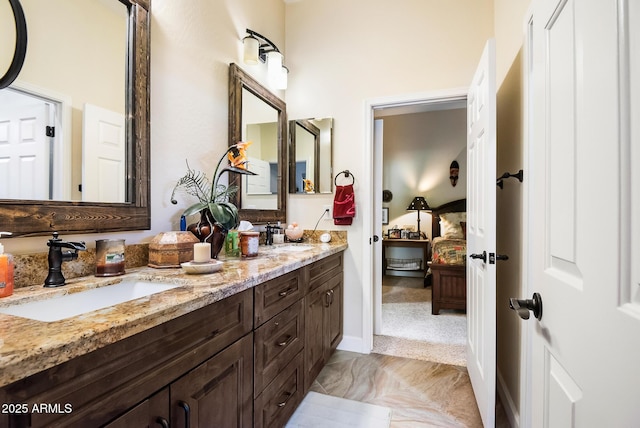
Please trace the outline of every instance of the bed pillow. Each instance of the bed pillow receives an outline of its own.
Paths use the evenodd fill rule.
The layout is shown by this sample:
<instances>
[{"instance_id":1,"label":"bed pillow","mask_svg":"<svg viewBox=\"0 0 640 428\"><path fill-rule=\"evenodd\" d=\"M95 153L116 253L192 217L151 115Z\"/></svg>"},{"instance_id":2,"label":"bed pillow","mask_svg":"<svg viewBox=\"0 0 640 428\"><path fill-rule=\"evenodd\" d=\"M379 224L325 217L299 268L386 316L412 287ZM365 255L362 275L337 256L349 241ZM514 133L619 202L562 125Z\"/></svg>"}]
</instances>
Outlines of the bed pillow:
<instances>
[{"instance_id":1,"label":"bed pillow","mask_svg":"<svg viewBox=\"0 0 640 428\"><path fill-rule=\"evenodd\" d=\"M445 213L440 215L441 235L442 237L450 239L464 239L464 234L461 226L461 222L466 222L466 212L455 212L451 213Z\"/></svg>"}]
</instances>

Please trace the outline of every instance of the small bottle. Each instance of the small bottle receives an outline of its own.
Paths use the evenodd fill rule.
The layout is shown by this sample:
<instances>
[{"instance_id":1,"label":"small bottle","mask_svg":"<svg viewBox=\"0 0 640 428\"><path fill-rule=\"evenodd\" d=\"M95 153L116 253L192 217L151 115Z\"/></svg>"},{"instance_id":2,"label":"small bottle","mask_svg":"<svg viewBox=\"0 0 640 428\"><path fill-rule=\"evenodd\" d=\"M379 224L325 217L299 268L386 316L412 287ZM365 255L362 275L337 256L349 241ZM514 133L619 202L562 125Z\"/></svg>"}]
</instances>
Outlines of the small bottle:
<instances>
[{"instance_id":1,"label":"small bottle","mask_svg":"<svg viewBox=\"0 0 640 428\"><path fill-rule=\"evenodd\" d=\"M4 246L0 243L0 298L9 296L13 294L14 286L14 262L12 254L4 254ZM11 232L0 232L0 237L3 235L11 235Z\"/></svg>"}]
</instances>

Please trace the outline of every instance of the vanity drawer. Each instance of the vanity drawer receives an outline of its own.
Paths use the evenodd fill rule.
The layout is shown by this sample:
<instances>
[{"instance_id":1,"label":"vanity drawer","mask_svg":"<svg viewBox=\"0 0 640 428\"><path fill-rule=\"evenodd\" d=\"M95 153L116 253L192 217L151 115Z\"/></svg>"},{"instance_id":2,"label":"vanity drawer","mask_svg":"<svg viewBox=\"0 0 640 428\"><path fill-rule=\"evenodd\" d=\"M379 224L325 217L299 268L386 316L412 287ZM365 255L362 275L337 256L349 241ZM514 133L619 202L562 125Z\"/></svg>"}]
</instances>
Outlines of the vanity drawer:
<instances>
[{"instance_id":1,"label":"vanity drawer","mask_svg":"<svg viewBox=\"0 0 640 428\"><path fill-rule=\"evenodd\" d=\"M304 310L303 301L300 300L265 323L255 331L254 341L254 393L257 397L262 391L291 360L297 354L304 348Z\"/></svg>"},{"instance_id":2,"label":"vanity drawer","mask_svg":"<svg viewBox=\"0 0 640 428\"><path fill-rule=\"evenodd\" d=\"M282 276L260 284L254 288L255 298L254 326L256 328L272 317L303 297L302 283L300 274L301 270L299 269Z\"/></svg>"},{"instance_id":3,"label":"vanity drawer","mask_svg":"<svg viewBox=\"0 0 640 428\"><path fill-rule=\"evenodd\" d=\"M303 386L303 362L302 353L299 353L278 375L265 389L256 399L254 403L254 428L271 427L283 427L292 415L302 400L304 395Z\"/></svg>"},{"instance_id":4,"label":"vanity drawer","mask_svg":"<svg viewBox=\"0 0 640 428\"><path fill-rule=\"evenodd\" d=\"M318 261L306 267L306 271L308 287L304 294L311 292L320 286L326 283L330 278L343 271L343 258L342 253L338 253Z\"/></svg>"}]
</instances>

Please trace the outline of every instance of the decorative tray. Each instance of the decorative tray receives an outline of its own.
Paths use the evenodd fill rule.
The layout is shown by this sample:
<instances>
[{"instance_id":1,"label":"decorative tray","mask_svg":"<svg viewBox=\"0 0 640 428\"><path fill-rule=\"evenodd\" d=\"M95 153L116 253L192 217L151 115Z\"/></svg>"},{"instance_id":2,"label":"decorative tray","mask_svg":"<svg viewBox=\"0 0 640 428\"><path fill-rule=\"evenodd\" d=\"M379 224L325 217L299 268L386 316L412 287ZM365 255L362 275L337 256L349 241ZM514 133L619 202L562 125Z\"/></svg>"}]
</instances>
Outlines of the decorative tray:
<instances>
[{"instance_id":1,"label":"decorative tray","mask_svg":"<svg viewBox=\"0 0 640 428\"><path fill-rule=\"evenodd\" d=\"M206 274L216 272L222 268L223 262L213 259L208 262L196 262L192 261L181 263L181 267L184 269L187 274Z\"/></svg>"}]
</instances>

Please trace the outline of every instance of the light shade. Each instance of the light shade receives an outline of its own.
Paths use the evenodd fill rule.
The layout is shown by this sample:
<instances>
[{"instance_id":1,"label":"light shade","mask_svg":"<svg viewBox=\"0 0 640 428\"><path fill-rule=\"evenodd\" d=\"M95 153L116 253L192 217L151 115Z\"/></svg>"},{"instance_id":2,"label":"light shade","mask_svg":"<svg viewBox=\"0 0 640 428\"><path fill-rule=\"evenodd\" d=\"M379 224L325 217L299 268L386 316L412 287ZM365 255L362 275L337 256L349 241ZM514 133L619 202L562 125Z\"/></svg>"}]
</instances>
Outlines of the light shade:
<instances>
[{"instance_id":1,"label":"light shade","mask_svg":"<svg viewBox=\"0 0 640 428\"><path fill-rule=\"evenodd\" d=\"M411 202L407 208L407 210L412 210L425 211L430 210L430 208L427 203L427 202L424 197L420 196L416 196Z\"/></svg>"},{"instance_id":2,"label":"light shade","mask_svg":"<svg viewBox=\"0 0 640 428\"><path fill-rule=\"evenodd\" d=\"M283 90L287 89L288 83L288 74L289 70L286 66L282 66L279 73L278 74L278 78L275 85L277 90L278 89Z\"/></svg>"},{"instance_id":3,"label":"light shade","mask_svg":"<svg viewBox=\"0 0 640 428\"><path fill-rule=\"evenodd\" d=\"M267 53L267 67L268 73L272 78L276 80L280 77L281 71L283 64L283 56L280 52L276 51L271 51Z\"/></svg>"},{"instance_id":4,"label":"light shade","mask_svg":"<svg viewBox=\"0 0 640 428\"><path fill-rule=\"evenodd\" d=\"M243 39L244 53L244 63L249 65L253 65L258 64L259 60L259 49L260 43L258 39L250 35Z\"/></svg>"}]
</instances>

